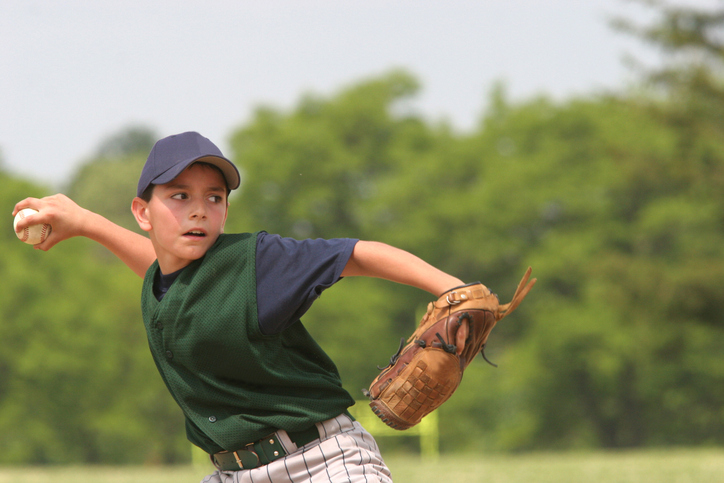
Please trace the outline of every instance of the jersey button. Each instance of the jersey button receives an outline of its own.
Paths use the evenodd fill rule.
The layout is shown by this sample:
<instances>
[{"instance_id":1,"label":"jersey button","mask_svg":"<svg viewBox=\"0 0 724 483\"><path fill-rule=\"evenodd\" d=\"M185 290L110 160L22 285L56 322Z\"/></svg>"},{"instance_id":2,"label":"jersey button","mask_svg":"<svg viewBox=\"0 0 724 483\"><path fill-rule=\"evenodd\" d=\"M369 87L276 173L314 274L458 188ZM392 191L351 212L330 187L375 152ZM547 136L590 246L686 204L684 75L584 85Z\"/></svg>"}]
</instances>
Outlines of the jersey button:
<instances>
[{"instance_id":1,"label":"jersey button","mask_svg":"<svg viewBox=\"0 0 724 483\"><path fill-rule=\"evenodd\" d=\"M172 351L168 350L167 352L166 350L166 356L168 360L173 359L173 355Z\"/></svg>"},{"instance_id":2,"label":"jersey button","mask_svg":"<svg viewBox=\"0 0 724 483\"><path fill-rule=\"evenodd\" d=\"M214 416L211 416L208 418L211 423L215 423L217 420L218 419Z\"/></svg>"}]
</instances>

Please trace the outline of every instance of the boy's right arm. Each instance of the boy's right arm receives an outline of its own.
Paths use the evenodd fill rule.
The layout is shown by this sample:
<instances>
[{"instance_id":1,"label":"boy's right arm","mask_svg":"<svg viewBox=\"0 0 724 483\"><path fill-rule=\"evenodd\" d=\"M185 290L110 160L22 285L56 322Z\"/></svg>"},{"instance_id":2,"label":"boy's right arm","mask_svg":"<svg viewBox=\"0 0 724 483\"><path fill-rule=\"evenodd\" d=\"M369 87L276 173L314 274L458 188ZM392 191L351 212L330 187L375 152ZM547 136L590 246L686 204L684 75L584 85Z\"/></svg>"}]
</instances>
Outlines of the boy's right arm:
<instances>
[{"instance_id":1,"label":"boy's right arm","mask_svg":"<svg viewBox=\"0 0 724 483\"><path fill-rule=\"evenodd\" d=\"M42 244L34 245L36 249L47 251L58 243L69 238L77 236L84 236L97 242L106 247L138 275L143 278L147 270L156 258L152 244L149 238L126 229L93 212L82 208L65 195L59 194L41 199L33 198L28 198L16 204L13 212L13 216L23 208L32 208L39 212L20 221L17 226L18 231L28 226L41 223L48 223L53 227L50 235Z\"/></svg>"}]
</instances>

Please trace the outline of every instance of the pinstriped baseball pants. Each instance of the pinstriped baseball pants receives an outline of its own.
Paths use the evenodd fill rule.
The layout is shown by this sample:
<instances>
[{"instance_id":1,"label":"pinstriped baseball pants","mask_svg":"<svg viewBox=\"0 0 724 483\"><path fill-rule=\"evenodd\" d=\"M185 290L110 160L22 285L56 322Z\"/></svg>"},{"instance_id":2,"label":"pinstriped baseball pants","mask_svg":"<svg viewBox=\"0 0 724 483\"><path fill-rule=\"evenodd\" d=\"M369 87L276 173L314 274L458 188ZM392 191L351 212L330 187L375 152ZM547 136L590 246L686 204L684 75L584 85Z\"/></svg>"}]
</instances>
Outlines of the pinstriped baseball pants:
<instances>
[{"instance_id":1,"label":"pinstriped baseball pants","mask_svg":"<svg viewBox=\"0 0 724 483\"><path fill-rule=\"evenodd\" d=\"M345 415L340 416L317 424L321 438L301 448L297 448L282 431L277 434L285 447L290 446L286 457L255 469L238 471L217 471L205 478L201 483L274 483L285 482L294 483L341 482L392 483L391 475L382 458L375 440L362 426Z\"/></svg>"}]
</instances>

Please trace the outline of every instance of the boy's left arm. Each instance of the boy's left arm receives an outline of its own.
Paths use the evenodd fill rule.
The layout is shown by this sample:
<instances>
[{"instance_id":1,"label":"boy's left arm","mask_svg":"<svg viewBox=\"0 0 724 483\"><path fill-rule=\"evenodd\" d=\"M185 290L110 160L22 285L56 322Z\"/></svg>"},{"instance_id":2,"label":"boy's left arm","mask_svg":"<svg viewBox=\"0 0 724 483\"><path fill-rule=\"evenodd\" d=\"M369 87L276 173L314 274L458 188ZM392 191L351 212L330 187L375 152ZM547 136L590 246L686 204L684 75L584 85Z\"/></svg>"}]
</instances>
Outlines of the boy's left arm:
<instances>
[{"instance_id":1,"label":"boy's left arm","mask_svg":"<svg viewBox=\"0 0 724 483\"><path fill-rule=\"evenodd\" d=\"M450 289L465 284L461 280L438 269L416 256L406 251L378 242L360 240L356 244L352 254L342 273L342 277L355 276L364 276L380 278L399 283L416 287L426 291L438 297L444 292Z\"/></svg>"}]
</instances>

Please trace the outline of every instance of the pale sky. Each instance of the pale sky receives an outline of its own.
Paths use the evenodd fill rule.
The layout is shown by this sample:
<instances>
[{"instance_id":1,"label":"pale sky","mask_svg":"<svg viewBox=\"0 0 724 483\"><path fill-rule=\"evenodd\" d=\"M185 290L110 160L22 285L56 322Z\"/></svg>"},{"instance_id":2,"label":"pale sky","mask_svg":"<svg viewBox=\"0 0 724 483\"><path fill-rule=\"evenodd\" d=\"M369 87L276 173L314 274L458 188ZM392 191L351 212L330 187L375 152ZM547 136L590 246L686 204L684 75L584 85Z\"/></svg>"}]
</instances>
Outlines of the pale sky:
<instances>
[{"instance_id":1,"label":"pale sky","mask_svg":"<svg viewBox=\"0 0 724 483\"><path fill-rule=\"evenodd\" d=\"M226 150L229 134L249 120L254 108L262 103L288 110L306 91L330 96L344 86L401 66L420 79L423 90L412 105L431 121L446 119L462 131L472 129L484 111L487 95L496 80L506 82L511 99L520 101L542 93L559 100L627 86L633 77L620 59L627 52L654 59L653 53L634 39L613 31L606 22L614 13L645 20L648 10L619 0L210 0L199 1L155 0L47 0L0 0L0 152L7 170L58 190L104 138L130 125L144 124L163 136L189 130L198 130Z\"/></svg>"}]
</instances>

